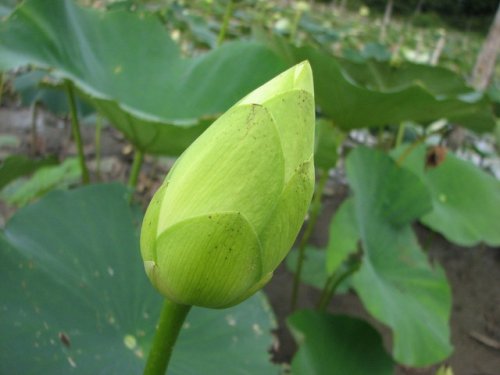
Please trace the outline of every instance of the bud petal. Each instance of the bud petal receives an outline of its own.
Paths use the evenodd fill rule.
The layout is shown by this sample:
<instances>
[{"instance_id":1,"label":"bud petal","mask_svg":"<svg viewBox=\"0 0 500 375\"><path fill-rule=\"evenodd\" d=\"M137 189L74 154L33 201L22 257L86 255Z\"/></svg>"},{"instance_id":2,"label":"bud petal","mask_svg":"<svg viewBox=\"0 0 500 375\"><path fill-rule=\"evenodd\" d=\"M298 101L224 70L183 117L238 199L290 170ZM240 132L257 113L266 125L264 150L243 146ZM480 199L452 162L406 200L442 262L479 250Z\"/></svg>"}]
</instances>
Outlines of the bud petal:
<instances>
[{"instance_id":1,"label":"bud petal","mask_svg":"<svg viewBox=\"0 0 500 375\"><path fill-rule=\"evenodd\" d=\"M208 307L223 307L230 304L257 283L261 277L261 269L262 251L260 243L253 229L246 219L238 212L228 212L200 216L181 221L165 230L157 239L157 249L169 249L157 253L156 260L158 265L152 269L150 276L159 290L176 302L191 305L200 305ZM161 270L170 270L162 273Z\"/></svg>"},{"instance_id":2,"label":"bud petal","mask_svg":"<svg viewBox=\"0 0 500 375\"><path fill-rule=\"evenodd\" d=\"M240 211L254 227L257 232L266 224L269 212L262 207L273 206L281 193L284 182L284 157L279 134L268 110L262 106L257 104L235 105L210 127L186 150L167 177L168 192L163 199L158 226L158 234L170 226L187 218L215 212ZM257 195L259 203L254 202Z\"/></svg>"},{"instance_id":3,"label":"bud petal","mask_svg":"<svg viewBox=\"0 0 500 375\"><path fill-rule=\"evenodd\" d=\"M246 96L213 124L180 157L151 202L144 219L141 236L141 250L146 271L154 286L164 295L177 303L217 308L227 307L240 302L261 288L271 277L274 270L286 255L293 243L305 216L313 192L314 180L313 152L314 122L314 103L311 67L305 62L290 69Z\"/></svg>"}]
</instances>

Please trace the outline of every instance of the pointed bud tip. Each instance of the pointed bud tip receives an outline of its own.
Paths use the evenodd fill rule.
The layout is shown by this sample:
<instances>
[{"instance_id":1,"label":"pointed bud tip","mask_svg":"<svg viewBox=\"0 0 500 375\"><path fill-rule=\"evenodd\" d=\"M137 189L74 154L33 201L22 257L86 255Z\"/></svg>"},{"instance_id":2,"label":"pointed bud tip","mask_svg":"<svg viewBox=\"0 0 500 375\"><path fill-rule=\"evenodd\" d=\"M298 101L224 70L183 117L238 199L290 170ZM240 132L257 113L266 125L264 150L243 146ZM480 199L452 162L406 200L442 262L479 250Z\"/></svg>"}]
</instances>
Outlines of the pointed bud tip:
<instances>
[{"instance_id":1,"label":"pointed bud tip","mask_svg":"<svg viewBox=\"0 0 500 375\"><path fill-rule=\"evenodd\" d=\"M314 96L313 81L312 69L308 61L304 61L283 72L279 75L258 88L249 94L237 103L238 105L255 104L263 104L274 97L283 93L295 90L303 90Z\"/></svg>"},{"instance_id":2,"label":"pointed bud tip","mask_svg":"<svg viewBox=\"0 0 500 375\"><path fill-rule=\"evenodd\" d=\"M299 89L301 89L309 93L314 96L314 91L313 76L312 69L309 62L306 60L293 67L294 71L294 86Z\"/></svg>"}]
</instances>

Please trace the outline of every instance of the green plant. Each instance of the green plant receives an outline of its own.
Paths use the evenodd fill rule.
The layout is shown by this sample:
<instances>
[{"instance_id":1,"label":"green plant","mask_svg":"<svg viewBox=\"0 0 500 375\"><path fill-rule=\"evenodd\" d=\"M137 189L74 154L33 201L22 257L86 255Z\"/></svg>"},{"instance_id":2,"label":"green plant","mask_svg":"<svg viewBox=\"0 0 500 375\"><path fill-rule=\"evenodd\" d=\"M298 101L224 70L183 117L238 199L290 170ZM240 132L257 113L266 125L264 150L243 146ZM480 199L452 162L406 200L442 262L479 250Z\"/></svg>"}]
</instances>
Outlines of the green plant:
<instances>
[{"instance_id":1,"label":"green plant","mask_svg":"<svg viewBox=\"0 0 500 375\"><path fill-rule=\"evenodd\" d=\"M425 57L435 41L435 30L424 31L396 23L388 29L387 44L374 44L377 33L373 23L359 22L359 16L347 12L333 20L319 12L296 13L294 44L276 35L266 35L266 42L259 42L259 27L270 33L275 19L264 13L273 9L282 19L295 16L273 2L252 6L240 3L220 25L225 8L220 5L176 2L171 9L132 1L114 5L112 12L79 7L70 0L54 0L49 9L43 0L27 0L0 24L0 69L27 103L40 102L57 113L69 112L64 100L56 99L59 89L69 86L76 118L79 98L91 105L134 145L135 155L128 185L136 186L142 163L148 164L148 154L179 155L189 146L170 172L144 217L123 184L91 185L64 192L49 192L56 187L76 186L81 173L77 159L69 158L57 167L53 158L32 160L20 155L9 156L0 166L1 197L21 205L49 193L38 201L16 212L0 232L0 256L1 300L0 373L99 373L139 373L151 351L146 371L160 373L170 358L169 374L271 374L279 371L266 352L272 341L270 330L276 327L272 313L261 292L238 305L222 310L200 308L195 305L220 308L236 304L263 286L292 244L312 195L312 88L289 72L308 71L307 65L292 70L229 109L240 98L279 72L307 59L314 73L317 120L313 159L318 180L303 234L287 262L295 276L295 302L301 284L310 284L321 291L316 310L295 311L286 320L299 348L291 362L293 374L389 374L397 363L418 367L443 361L452 351L449 334L451 291L442 269L429 261L411 226L416 220L464 247L482 242L495 246L500 243L495 225L500 219L500 182L448 150L443 160L432 154L436 146L442 151L455 124L481 134L499 127L492 106L496 96L474 92L459 75L447 69L404 61L405 51ZM389 328L394 336L389 354L383 347L379 335L366 321L328 313L328 307L338 292L353 289L373 318ZM350 193L326 227L330 238L324 249L309 245L318 221L322 223L323 197L332 189L332 174L341 179L344 164ZM442 58L466 72L468 56L462 56L474 38L456 39L452 33ZM216 29L228 39L242 38L207 52L199 50L216 44ZM246 248L240 255L226 258L215 248ZM153 285L169 300L160 315L162 299L147 280L142 261ZM142 256L140 260L138 224L143 220ZM375 147L359 147L359 133ZM305 125L297 134L291 134L298 123ZM227 236L227 229L239 231L239 236ZM248 131L241 141L237 129ZM17 179L34 172L27 182Z\"/></svg>"},{"instance_id":2,"label":"green plant","mask_svg":"<svg viewBox=\"0 0 500 375\"><path fill-rule=\"evenodd\" d=\"M215 308L223 308L238 304L262 288L270 279L275 269L284 258L294 242L305 216L312 194L314 182L313 154L314 106L312 76L309 64L305 62L290 69L246 96L221 117L199 138L190 146L177 162L154 197L145 215L141 236L141 251L146 272L152 283L167 299L158 332L159 337L152 349L146 369L147 374L163 374L166 363L162 353L171 351L175 338L191 305Z\"/></svg>"}]
</instances>

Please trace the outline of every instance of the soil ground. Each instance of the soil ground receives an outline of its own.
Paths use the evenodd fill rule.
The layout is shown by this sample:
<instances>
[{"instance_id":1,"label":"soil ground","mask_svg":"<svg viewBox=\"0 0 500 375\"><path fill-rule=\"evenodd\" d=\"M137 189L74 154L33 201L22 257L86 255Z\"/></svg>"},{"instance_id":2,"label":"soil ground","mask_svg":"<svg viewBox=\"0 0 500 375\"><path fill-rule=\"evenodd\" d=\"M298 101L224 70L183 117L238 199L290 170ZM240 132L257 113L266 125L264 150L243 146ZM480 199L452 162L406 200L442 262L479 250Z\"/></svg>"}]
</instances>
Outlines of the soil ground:
<instances>
[{"instance_id":1,"label":"soil ground","mask_svg":"<svg viewBox=\"0 0 500 375\"><path fill-rule=\"evenodd\" d=\"M420 239L431 260L442 265L445 270L453 292L453 305L451 321L452 340L455 350L447 362L452 366L455 375L500 375L500 248L490 248L483 246L464 248L449 243L441 236L417 224L416 229ZM19 139L19 144L0 148L0 160L12 153L25 154L56 154L62 159L76 152L70 138L69 121L56 118L41 110L37 117L37 142L32 144L31 121L31 111L26 109L0 108L0 135L13 135ZM272 281L265 289L278 319L279 327L276 333L279 343L273 354L275 362L290 363L296 348L292 338L286 327L285 320L290 311L292 276L282 264L278 269ZM126 181L132 158L132 149L119 133L111 127L105 127L102 134L101 181L117 180ZM137 199L146 202L159 185L173 160L155 158L147 156L139 180ZM311 241L315 245L325 245L327 241L327 227L331 217L340 203L348 194L347 187L338 181L330 181L330 193L325 197L323 211ZM335 296L328 309L335 313L344 313L362 318L374 325L381 333L388 350L391 344L391 331L370 317L355 294L349 293ZM98 180L95 169L94 127L82 126L86 156L93 175L94 182ZM299 308L313 308L319 297L319 291L303 285L300 289ZM414 369L397 367L396 375L434 375L436 367L425 369ZM12 214L13 209L0 202L0 226Z\"/></svg>"}]
</instances>

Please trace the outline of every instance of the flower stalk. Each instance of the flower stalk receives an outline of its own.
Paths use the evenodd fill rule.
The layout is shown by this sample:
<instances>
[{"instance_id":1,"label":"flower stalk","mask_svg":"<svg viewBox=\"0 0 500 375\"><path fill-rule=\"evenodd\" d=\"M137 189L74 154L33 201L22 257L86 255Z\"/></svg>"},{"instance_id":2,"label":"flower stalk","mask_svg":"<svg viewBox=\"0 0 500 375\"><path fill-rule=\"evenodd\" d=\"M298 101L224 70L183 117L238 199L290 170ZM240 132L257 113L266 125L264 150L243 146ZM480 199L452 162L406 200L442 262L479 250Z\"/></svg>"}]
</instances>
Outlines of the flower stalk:
<instances>
[{"instance_id":1,"label":"flower stalk","mask_svg":"<svg viewBox=\"0 0 500 375\"><path fill-rule=\"evenodd\" d=\"M82 176L82 183L87 185L90 181L89 172L85 162L85 158L82 141L77 109L73 85L68 79L65 82L68 99L70 109L71 119L72 132L74 140L76 144L79 162L81 170Z\"/></svg>"},{"instance_id":2,"label":"flower stalk","mask_svg":"<svg viewBox=\"0 0 500 375\"><path fill-rule=\"evenodd\" d=\"M190 310L191 306L187 305L181 305L166 299L164 302L153 342L148 357L144 373L144 375L164 375L168 367L174 346L178 337L181 328Z\"/></svg>"},{"instance_id":3,"label":"flower stalk","mask_svg":"<svg viewBox=\"0 0 500 375\"><path fill-rule=\"evenodd\" d=\"M328 180L328 171L324 169L320 171L320 177L311 207L309 220L299 245L298 252L298 257L296 269L294 276L294 280L292 289L291 306L292 311L296 309L298 297L298 289L300 284L303 265L305 257L305 248L312 234L321 210L321 199Z\"/></svg>"}]
</instances>

